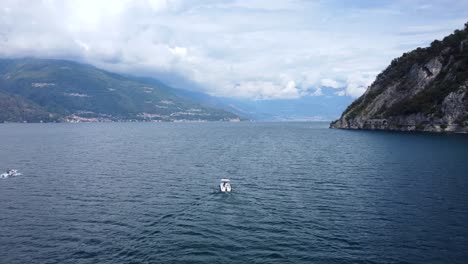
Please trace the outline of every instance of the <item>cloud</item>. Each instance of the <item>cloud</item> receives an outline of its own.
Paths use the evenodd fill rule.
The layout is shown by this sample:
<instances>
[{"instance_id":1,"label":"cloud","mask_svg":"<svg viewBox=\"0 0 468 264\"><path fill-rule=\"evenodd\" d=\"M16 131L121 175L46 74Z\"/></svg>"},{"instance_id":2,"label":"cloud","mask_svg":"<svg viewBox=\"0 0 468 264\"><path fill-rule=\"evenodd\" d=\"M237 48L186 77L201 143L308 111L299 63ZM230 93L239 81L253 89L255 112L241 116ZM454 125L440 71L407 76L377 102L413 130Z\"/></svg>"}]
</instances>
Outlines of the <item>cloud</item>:
<instances>
[{"instance_id":1,"label":"cloud","mask_svg":"<svg viewBox=\"0 0 468 264\"><path fill-rule=\"evenodd\" d=\"M370 86L374 79L374 74L371 73L366 75L366 74L357 73L353 75L349 75L346 81L346 87L344 91L344 94L348 95L352 97L357 97L363 94L366 90L368 86ZM340 94L337 95L342 95L343 93Z\"/></svg>"},{"instance_id":2,"label":"cloud","mask_svg":"<svg viewBox=\"0 0 468 264\"><path fill-rule=\"evenodd\" d=\"M233 97L246 98L250 98L256 100L283 99L295 99L301 97L302 91L296 87L296 83L291 80L281 84L277 84L273 82L267 81L256 81L242 82L230 88L226 89L230 91L229 95ZM253 98L252 95L256 95Z\"/></svg>"},{"instance_id":3,"label":"cloud","mask_svg":"<svg viewBox=\"0 0 468 264\"><path fill-rule=\"evenodd\" d=\"M184 57L187 55L187 49L183 47L177 47L177 46L173 48L169 48L169 50L172 54L177 56Z\"/></svg>"},{"instance_id":4,"label":"cloud","mask_svg":"<svg viewBox=\"0 0 468 264\"><path fill-rule=\"evenodd\" d=\"M239 97L259 100L264 99L296 98L308 95L320 96L322 86L338 89L344 87L345 95L356 97L363 93L374 77L390 63L392 59L411 49L429 44L433 39L443 37L464 24L468 5L465 1L431 1L430 7L423 1L348 1L254 0L250 1L232 0L99 0L46 0L42 1L4 0L0 3L0 56L7 57L35 56L40 57L74 59L114 71L156 77L184 89L189 84L210 94L231 97Z\"/></svg>"},{"instance_id":5,"label":"cloud","mask_svg":"<svg viewBox=\"0 0 468 264\"><path fill-rule=\"evenodd\" d=\"M344 90L340 90L334 93L334 94L338 96L345 96L346 95L346 91Z\"/></svg>"},{"instance_id":6,"label":"cloud","mask_svg":"<svg viewBox=\"0 0 468 264\"><path fill-rule=\"evenodd\" d=\"M321 81L321 85L327 87L337 89L341 87L343 87L341 86L343 85L338 82L334 80L330 79L329 79L325 78L327 79L322 79Z\"/></svg>"},{"instance_id":7,"label":"cloud","mask_svg":"<svg viewBox=\"0 0 468 264\"><path fill-rule=\"evenodd\" d=\"M319 87L315 89L316 90L311 93L308 95L315 96L319 96L323 95L323 93L322 88Z\"/></svg>"},{"instance_id":8,"label":"cloud","mask_svg":"<svg viewBox=\"0 0 468 264\"><path fill-rule=\"evenodd\" d=\"M432 5L430 4L422 4L418 6L417 5L417 9L425 10L426 9L431 9L432 7Z\"/></svg>"}]
</instances>

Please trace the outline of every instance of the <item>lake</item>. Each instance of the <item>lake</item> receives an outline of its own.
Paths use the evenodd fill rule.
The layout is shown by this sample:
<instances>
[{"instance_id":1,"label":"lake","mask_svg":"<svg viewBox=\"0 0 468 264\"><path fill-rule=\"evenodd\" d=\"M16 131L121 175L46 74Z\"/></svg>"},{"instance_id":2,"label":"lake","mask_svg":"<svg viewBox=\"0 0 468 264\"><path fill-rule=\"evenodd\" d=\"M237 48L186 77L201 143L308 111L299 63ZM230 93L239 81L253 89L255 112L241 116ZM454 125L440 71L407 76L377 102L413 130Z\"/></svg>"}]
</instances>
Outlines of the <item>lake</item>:
<instances>
[{"instance_id":1,"label":"lake","mask_svg":"<svg viewBox=\"0 0 468 264\"><path fill-rule=\"evenodd\" d=\"M466 263L468 256L468 135L459 135L330 130L327 123L242 123L105 123L61 124L0 124L0 169L15 168L23 175L0 179L0 263L418 263ZM232 179L232 193L219 193L220 178Z\"/></svg>"}]
</instances>

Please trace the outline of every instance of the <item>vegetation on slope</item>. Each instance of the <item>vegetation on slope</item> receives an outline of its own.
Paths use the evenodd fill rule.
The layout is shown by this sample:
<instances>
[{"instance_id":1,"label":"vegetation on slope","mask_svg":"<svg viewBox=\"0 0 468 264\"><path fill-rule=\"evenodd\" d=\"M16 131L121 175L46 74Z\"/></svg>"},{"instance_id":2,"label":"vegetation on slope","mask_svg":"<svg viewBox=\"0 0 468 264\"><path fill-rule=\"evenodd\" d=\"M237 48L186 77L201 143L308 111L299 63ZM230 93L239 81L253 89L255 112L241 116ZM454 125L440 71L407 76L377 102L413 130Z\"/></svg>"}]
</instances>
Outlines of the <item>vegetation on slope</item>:
<instances>
[{"instance_id":1,"label":"vegetation on slope","mask_svg":"<svg viewBox=\"0 0 468 264\"><path fill-rule=\"evenodd\" d=\"M410 65L415 63L424 64L429 59L442 54L443 61L443 65L451 64L450 67L444 67L437 77L425 90L411 98L409 98L394 105L386 111L385 116L386 117L419 113L441 115L441 104L448 94L455 91L468 80L468 41L465 48L460 47L461 43L468 38L468 29L463 31L457 30L452 34L446 37L441 41L435 40L430 47L423 49L420 48L407 55L405 54L393 64L400 66L394 69L404 74ZM403 89L410 89L411 87L402 86Z\"/></svg>"},{"instance_id":2,"label":"vegetation on slope","mask_svg":"<svg viewBox=\"0 0 468 264\"><path fill-rule=\"evenodd\" d=\"M188 120L226 120L238 117L234 114L218 109L207 107L191 100L176 95L171 88L161 85L151 84L139 81L135 78L128 77L104 71L91 66L63 60L26 59L1 59L0 64L0 90L19 96L35 103L47 112L54 113L63 118L71 117L98 118L106 120L156 120L165 121Z\"/></svg>"},{"instance_id":3,"label":"vegetation on slope","mask_svg":"<svg viewBox=\"0 0 468 264\"><path fill-rule=\"evenodd\" d=\"M348 126L354 122L354 126L363 126L363 118L369 120L375 119L399 120L404 117L412 115L423 115L428 121L423 121L429 123L433 120L444 118L443 103L449 94L458 91L465 86L468 80L468 22L463 30L456 30L450 35L441 40L434 40L428 48L418 48L395 59L391 63L383 72L378 75L375 81L362 96L353 102L343 113L340 119L331 125ZM440 70L435 74L426 66L436 61ZM457 122L462 126L467 119L468 114L462 114ZM390 91L394 98L385 98L380 95ZM465 93L464 99L465 109L468 109L468 93ZM425 77L420 77L421 68L424 73ZM425 128L423 124L417 124L421 128ZM380 103L375 104L378 96ZM360 120L356 120L359 116Z\"/></svg>"},{"instance_id":4,"label":"vegetation on slope","mask_svg":"<svg viewBox=\"0 0 468 264\"><path fill-rule=\"evenodd\" d=\"M34 103L19 96L11 95L0 91L0 104L1 108L0 115L0 122L50 122L57 121L58 116L44 111L41 107Z\"/></svg>"}]
</instances>

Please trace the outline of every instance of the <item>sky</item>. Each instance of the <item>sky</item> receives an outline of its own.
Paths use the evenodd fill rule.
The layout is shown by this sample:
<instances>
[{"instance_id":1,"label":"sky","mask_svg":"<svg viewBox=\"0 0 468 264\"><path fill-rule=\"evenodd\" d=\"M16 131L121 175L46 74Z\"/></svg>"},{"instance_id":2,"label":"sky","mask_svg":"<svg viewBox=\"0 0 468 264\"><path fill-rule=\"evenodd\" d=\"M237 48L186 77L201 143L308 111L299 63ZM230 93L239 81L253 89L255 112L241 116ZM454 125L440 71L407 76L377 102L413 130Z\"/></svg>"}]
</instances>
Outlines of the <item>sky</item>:
<instances>
[{"instance_id":1,"label":"sky","mask_svg":"<svg viewBox=\"0 0 468 264\"><path fill-rule=\"evenodd\" d=\"M415 48L427 46L435 39L440 39L457 29L461 29L468 20L468 1L464 0L400 0L386 1L372 0L356 1L246 0L76 0L37 0L25 1L1 0L0 5L0 57L29 57L69 59L92 64L98 67L117 72L158 78L176 87L201 91L216 96L254 100L295 99L310 96L346 96L354 98L360 96L392 59Z\"/></svg>"}]
</instances>

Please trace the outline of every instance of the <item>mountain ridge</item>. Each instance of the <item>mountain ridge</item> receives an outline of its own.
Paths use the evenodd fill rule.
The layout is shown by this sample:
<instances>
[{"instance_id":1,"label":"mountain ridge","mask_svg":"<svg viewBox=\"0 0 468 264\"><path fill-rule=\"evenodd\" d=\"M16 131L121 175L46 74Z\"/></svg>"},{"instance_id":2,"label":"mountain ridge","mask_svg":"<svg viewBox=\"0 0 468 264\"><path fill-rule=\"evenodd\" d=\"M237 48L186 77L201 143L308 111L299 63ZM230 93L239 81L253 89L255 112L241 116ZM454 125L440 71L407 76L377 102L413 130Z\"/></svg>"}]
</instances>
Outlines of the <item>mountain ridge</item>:
<instances>
[{"instance_id":1,"label":"mountain ridge","mask_svg":"<svg viewBox=\"0 0 468 264\"><path fill-rule=\"evenodd\" d=\"M152 83L145 82L136 77L132 77L106 71L87 64L66 60L27 58L18 59L0 59L0 83L1 101L10 103L0 103L0 122L89 122L112 121L239 121L243 119L237 115L224 110L208 106L190 99L182 97L176 94L176 90L156 80Z\"/></svg>"},{"instance_id":2,"label":"mountain ridge","mask_svg":"<svg viewBox=\"0 0 468 264\"><path fill-rule=\"evenodd\" d=\"M374 82L361 97L356 100L342 113L341 117L330 124L330 128L384 130L407 131L452 132L468 133L468 22L463 30L455 30L453 34L446 37L442 41L434 40L428 48L418 48L395 59L391 63L383 72L379 74Z\"/></svg>"}]
</instances>

